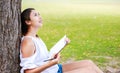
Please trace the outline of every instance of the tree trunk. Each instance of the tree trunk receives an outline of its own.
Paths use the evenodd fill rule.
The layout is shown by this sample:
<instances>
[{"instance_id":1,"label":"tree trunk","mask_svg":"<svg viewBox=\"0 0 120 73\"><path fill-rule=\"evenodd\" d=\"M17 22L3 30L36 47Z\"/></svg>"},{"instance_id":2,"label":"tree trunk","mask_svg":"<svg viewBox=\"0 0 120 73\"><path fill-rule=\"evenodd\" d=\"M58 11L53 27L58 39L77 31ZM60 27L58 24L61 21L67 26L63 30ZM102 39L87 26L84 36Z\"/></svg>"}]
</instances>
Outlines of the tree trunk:
<instances>
[{"instance_id":1,"label":"tree trunk","mask_svg":"<svg viewBox=\"0 0 120 73\"><path fill-rule=\"evenodd\" d=\"M19 46L20 44L21 30L20 15L21 11L21 0L0 0L0 73L19 73L20 68L19 65Z\"/></svg>"}]
</instances>

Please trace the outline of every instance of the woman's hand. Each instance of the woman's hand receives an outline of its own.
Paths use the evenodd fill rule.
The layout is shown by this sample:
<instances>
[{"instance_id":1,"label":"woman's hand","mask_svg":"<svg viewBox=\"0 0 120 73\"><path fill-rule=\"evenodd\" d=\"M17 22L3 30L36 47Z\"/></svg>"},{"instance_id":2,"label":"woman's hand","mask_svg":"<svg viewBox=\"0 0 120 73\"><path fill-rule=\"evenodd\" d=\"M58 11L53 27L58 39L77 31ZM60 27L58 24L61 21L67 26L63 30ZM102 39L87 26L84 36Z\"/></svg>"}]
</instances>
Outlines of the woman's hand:
<instances>
[{"instance_id":1,"label":"woman's hand","mask_svg":"<svg viewBox=\"0 0 120 73\"><path fill-rule=\"evenodd\" d=\"M68 38L65 39L65 40L68 45L70 43L70 39Z\"/></svg>"},{"instance_id":2,"label":"woman's hand","mask_svg":"<svg viewBox=\"0 0 120 73\"><path fill-rule=\"evenodd\" d=\"M54 62L56 64L58 64L60 60L60 53L56 54L54 54L53 57L54 59L51 61Z\"/></svg>"}]
</instances>

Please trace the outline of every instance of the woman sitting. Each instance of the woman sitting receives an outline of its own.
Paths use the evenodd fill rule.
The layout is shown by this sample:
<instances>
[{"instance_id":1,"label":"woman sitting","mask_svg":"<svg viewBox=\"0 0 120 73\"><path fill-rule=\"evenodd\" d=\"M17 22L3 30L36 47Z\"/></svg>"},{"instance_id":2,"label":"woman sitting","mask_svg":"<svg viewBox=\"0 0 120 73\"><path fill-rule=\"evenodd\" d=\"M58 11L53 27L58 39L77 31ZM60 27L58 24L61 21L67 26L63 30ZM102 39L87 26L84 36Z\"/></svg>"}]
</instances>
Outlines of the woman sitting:
<instances>
[{"instance_id":1,"label":"woman sitting","mask_svg":"<svg viewBox=\"0 0 120 73\"><path fill-rule=\"evenodd\" d=\"M103 73L92 61L88 60L84 60L77 62L66 64L62 64L64 65L59 64L60 56L60 54L56 54L52 56L56 58L55 59L45 62L43 61L47 59L48 59L49 55L49 53L44 42L42 41L40 37L37 36L37 33L38 29L42 27L42 19L39 13L33 8L27 8L29 9L25 9L21 14L22 30L22 34L23 36L21 40L20 51L20 60L21 60L20 64L21 68L22 66L21 73ZM67 38L66 37L66 42L68 43L71 41Z\"/></svg>"}]
</instances>

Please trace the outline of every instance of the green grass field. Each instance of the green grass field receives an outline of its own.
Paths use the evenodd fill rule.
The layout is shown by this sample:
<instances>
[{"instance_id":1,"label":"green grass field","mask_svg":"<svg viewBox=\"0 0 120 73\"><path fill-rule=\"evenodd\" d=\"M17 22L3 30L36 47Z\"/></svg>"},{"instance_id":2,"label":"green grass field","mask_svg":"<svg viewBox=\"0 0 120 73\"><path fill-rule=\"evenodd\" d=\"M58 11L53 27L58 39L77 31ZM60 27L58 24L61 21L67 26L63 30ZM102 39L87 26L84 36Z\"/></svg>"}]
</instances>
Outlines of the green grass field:
<instances>
[{"instance_id":1,"label":"green grass field","mask_svg":"<svg viewBox=\"0 0 120 73\"><path fill-rule=\"evenodd\" d=\"M104 69L108 66L115 68L120 68L120 4L116 4L112 3L108 4L102 4L76 3L60 3L54 2L56 3L50 2L43 2L37 1L39 2L34 2L26 0L22 2L22 10L26 8L34 8L39 11L43 19L43 27L39 30L38 34L44 41L49 49L61 38L66 34L71 40L71 43L62 51L61 62L64 63L68 62L81 60L86 59L90 59L92 60L103 69Z\"/></svg>"}]
</instances>

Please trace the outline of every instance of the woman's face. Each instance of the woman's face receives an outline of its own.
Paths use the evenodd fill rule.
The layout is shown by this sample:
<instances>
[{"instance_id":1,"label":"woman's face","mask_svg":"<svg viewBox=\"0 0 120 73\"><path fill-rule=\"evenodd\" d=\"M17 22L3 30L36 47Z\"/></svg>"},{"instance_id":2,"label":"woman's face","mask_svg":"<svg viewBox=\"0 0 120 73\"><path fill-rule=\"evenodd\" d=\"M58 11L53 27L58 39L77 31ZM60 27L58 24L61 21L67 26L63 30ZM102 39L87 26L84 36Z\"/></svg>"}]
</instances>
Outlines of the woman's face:
<instances>
[{"instance_id":1,"label":"woman's face","mask_svg":"<svg viewBox=\"0 0 120 73\"><path fill-rule=\"evenodd\" d=\"M34 10L32 10L30 14L30 26L37 27L41 27L42 25L42 19L39 13L40 12L38 12Z\"/></svg>"}]
</instances>

